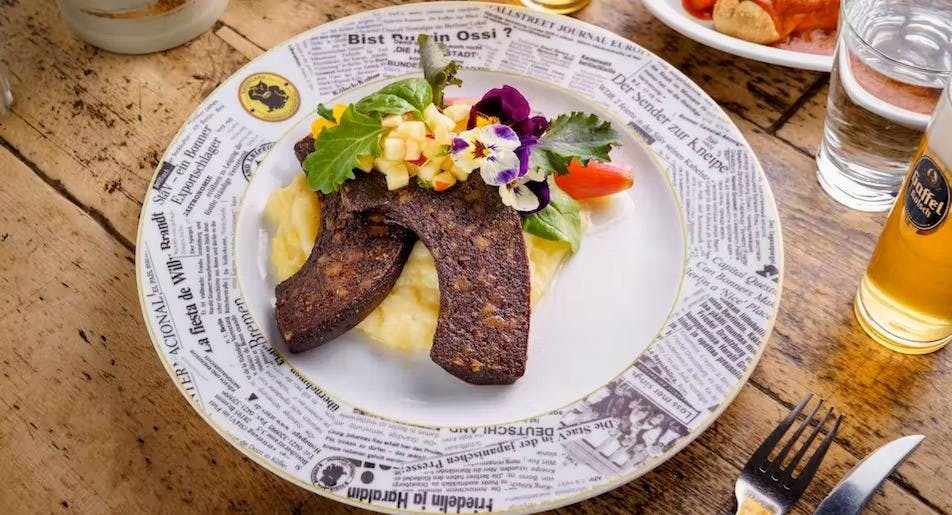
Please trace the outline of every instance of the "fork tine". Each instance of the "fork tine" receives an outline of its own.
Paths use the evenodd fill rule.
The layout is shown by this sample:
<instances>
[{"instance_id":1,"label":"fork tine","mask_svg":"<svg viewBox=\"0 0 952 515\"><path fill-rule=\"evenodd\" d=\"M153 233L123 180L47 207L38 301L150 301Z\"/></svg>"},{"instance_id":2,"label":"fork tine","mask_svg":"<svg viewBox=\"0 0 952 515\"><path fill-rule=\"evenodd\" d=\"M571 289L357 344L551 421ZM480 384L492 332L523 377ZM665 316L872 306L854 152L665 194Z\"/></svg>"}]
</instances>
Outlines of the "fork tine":
<instances>
[{"instance_id":1,"label":"fork tine","mask_svg":"<svg viewBox=\"0 0 952 515\"><path fill-rule=\"evenodd\" d=\"M794 491L798 491L802 492L811 481L830 446L843 419L843 415L841 413L837 418L830 430L824 438L819 446L802 471L789 487Z\"/></svg>"},{"instance_id":2,"label":"fork tine","mask_svg":"<svg viewBox=\"0 0 952 515\"><path fill-rule=\"evenodd\" d=\"M750 467L756 467L762 471L766 471L765 466L770 453L800 414L805 406L812 398L814 394L810 393L796 406L791 411L788 415L773 431L763 442L759 448L752 455L745 468Z\"/></svg>"},{"instance_id":3,"label":"fork tine","mask_svg":"<svg viewBox=\"0 0 952 515\"><path fill-rule=\"evenodd\" d=\"M769 470L772 478L776 480L780 478L779 473L784 460L789 452L799 439L805 428L809 426L820 408L823 404L824 400L820 399L819 403L815 406L809 414L799 426L787 442L781 451L770 465Z\"/></svg>"},{"instance_id":4,"label":"fork tine","mask_svg":"<svg viewBox=\"0 0 952 515\"><path fill-rule=\"evenodd\" d=\"M792 477L792 474L800 460L802 459L825 424L832 413L833 409L834 408L830 407L811 433L797 453L783 472L784 475L788 477Z\"/></svg>"}]
</instances>

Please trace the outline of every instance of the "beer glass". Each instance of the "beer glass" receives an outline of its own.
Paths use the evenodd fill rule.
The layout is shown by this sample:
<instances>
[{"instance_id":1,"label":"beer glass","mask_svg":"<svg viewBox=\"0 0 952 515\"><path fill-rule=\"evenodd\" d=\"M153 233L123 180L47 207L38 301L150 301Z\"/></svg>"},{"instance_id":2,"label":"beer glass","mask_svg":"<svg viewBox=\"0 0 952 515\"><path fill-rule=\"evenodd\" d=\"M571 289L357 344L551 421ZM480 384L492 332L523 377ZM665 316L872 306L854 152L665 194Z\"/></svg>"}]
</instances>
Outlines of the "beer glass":
<instances>
[{"instance_id":1,"label":"beer glass","mask_svg":"<svg viewBox=\"0 0 952 515\"><path fill-rule=\"evenodd\" d=\"M919 146L861 283L854 304L858 322L874 340L896 351L913 354L929 353L944 346L952 339L952 223L948 215L952 193L952 84L941 96L934 115Z\"/></svg>"},{"instance_id":2,"label":"beer glass","mask_svg":"<svg viewBox=\"0 0 952 515\"><path fill-rule=\"evenodd\" d=\"M817 177L824 190L837 201L851 208L869 211L887 211L893 203L919 141L952 70L952 0L844 0L841 5L838 39L830 81L824 136L817 157Z\"/></svg>"}]
</instances>

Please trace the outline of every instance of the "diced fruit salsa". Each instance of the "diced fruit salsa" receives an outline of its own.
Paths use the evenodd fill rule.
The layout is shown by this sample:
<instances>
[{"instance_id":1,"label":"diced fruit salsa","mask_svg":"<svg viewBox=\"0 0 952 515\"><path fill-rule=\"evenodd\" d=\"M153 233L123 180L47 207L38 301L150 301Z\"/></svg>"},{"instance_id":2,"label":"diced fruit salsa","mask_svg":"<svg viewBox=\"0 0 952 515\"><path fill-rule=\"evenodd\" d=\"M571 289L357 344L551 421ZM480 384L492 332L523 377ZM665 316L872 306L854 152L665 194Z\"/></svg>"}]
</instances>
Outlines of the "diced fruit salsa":
<instances>
[{"instance_id":1,"label":"diced fruit salsa","mask_svg":"<svg viewBox=\"0 0 952 515\"><path fill-rule=\"evenodd\" d=\"M479 179L498 189L502 202L523 214L525 230L541 238L569 242L577 250L582 230L577 200L610 195L632 187L633 178L629 169L608 163L610 150L617 145L617 136L611 125L594 115L575 112L549 119L532 111L526 98L516 89L508 85L489 90L481 99L445 100L443 94L446 86L462 84L455 76L459 65L446 57L446 48L422 34L418 39L424 78L408 78L388 85L353 104L319 105L317 118L311 127L316 149L303 162L310 188L328 194L335 192L344 181L356 178L354 171L383 173L390 191L408 187L413 180L420 187L442 192L478 172Z\"/></svg>"}]
</instances>

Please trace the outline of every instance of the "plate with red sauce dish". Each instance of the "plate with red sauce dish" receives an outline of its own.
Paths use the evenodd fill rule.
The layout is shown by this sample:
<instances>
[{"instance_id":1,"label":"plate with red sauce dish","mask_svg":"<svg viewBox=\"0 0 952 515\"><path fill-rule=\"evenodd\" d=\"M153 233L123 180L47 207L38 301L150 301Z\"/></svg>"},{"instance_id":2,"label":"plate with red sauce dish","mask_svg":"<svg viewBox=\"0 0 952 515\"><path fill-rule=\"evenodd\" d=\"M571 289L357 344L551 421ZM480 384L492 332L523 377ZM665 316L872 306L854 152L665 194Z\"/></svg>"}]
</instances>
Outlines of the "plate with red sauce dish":
<instances>
[{"instance_id":1,"label":"plate with red sauce dish","mask_svg":"<svg viewBox=\"0 0 952 515\"><path fill-rule=\"evenodd\" d=\"M809 70L827 72L831 71L836 40L836 29L840 0L642 0L645 7L670 28L693 40L734 55L768 63Z\"/></svg>"}]
</instances>

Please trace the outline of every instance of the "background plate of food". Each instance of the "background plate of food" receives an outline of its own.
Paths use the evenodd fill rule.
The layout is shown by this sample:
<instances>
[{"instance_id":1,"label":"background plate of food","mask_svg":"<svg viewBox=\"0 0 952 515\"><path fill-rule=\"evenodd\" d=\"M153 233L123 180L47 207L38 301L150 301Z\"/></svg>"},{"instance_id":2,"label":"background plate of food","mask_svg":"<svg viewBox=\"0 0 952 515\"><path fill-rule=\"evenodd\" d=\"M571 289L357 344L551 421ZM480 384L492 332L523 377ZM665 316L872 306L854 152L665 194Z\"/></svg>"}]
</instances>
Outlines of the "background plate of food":
<instances>
[{"instance_id":1,"label":"background plate of food","mask_svg":"<svg viewBox=\"0 0 952 515\"><path fill-rule=\"evenodd\" d=\"M198 415L253 461L301 487L345 503L382 511L529 512L576 502L637 478L680 451L716 420L745 383L766 346L779 303L783 265L781 230L772 194L756 157L731 119L700 88L671 66L630 41L576 20L497 4L432 2L370 11L322 25L275 47L223 82L185 123L160 161L143 206L137 248L137 274L144 317L159 359ZM419 34L445 45L434 66L420 68ZM450 60L458 62L461 87L448 71Z\"/></svg>"},{"instance_id":2,"label":"background plate of food","mask_svg":"<svg viewBox=\"0 0 952 515\"><path fill-rule=\"evenodd\" d=\"M764 62L802 69L829 72L832 67L832 57L836 39L835 34L839 10L840 0L789 0L777 1L755 0L642 0L645 6L665 24L688 38L732 54Z\"/></svg>"}]
</instances>

